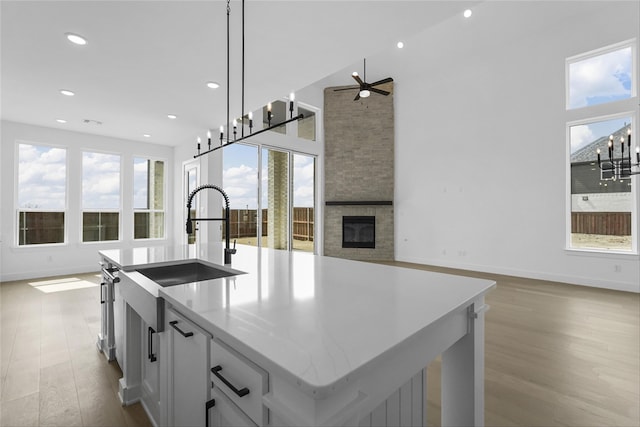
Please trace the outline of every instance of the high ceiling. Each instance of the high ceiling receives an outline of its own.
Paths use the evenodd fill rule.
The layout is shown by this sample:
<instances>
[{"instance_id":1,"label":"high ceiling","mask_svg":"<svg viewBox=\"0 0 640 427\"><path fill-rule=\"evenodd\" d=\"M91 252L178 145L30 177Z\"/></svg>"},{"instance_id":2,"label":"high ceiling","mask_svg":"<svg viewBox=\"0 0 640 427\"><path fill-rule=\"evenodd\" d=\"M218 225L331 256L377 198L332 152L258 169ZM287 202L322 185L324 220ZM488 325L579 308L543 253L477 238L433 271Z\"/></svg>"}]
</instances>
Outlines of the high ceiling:
<instances>
[{"instance_id":1,"label":"high ceiling","mask_svg":"<svg viewBox=\"0 0 640 427\"><path fill-rule=\"evenodd\" d=\"M1 1L1 119L125 139L171 145L191 142L209 128L216 129L226 121L226 2L217 0L202 1ZM394 47L397 42L453 16L476 2L435 1L269 1L246 1L245 13L245 111L254 110L274 99L286 96L372 54ZM231 5L231 116L240 116L241 48L241 1L232 0ZM73 45L64 36L69 32L80 34L89 41L85 46ZM215 90L206 88L206 81L216 81L222 86ZM74 90L75 96L69 97L59 94L61 89ZM347 73L339 84L353 84ZM175 114L178 118L170 121L167 114ZM67 120L64 124L57 123L56 119Z\"/></svg>"}]
</instances>

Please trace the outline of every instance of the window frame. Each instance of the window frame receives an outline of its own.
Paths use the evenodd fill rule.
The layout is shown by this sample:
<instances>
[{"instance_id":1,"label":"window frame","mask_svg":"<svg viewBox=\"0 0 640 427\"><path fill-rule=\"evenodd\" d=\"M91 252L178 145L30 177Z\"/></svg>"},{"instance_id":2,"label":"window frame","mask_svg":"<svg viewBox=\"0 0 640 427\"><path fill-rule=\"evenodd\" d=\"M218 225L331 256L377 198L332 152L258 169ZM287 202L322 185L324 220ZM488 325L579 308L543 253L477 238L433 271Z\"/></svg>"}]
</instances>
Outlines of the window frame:
<instances>
[{"instance_id":1,"label":"window frame","mask_svg":"<svg viewBox=\"0 0 640 427\"><path fill-rule=\"evenodd\" d=\"M167 240L167 173L168 161L164 158L145 155L133 155L131 164L132 170L132 181L131 185L132 195L132 216L131 220L132 226L132 233L131 237L133 241L148 241ZM162 185L163 197L163 206L162 210L148 208L146 209L135 208L135 203L134 199L135 195L135 163L136 159L144 159L150 162L163 162L163 181ZM136 213L147 213L151 216L155 213L163 213L163 237L157 237L135 238L135 219Z\"/></svg>"},{"instance_id":2,"label":"window frame","mask_svg":"<svg viewBox=\"0 0 640 427\"><path fill-rule=\"evenodd\" d=\"M608 254L616 256L630 256L637 257L640 252L638 235L640 231L638 226L640 193L640 175L633 176L631 180L632 186L631 195L632 199L631 214L631 250L625 250L598 248L583 248L571 246L572 212L572 195L571 184L572 180L571 161L571 127L620 118L630 118L634 145L640 145L640 138L638 138L638 84L637 39L629 39L570 57L565 59L565 133L565 165L566 169L565 184L565 220L565 250L571 253L579 253ZM570 82L569 77L569 69L571 64L580 61L622 49L630 46L632 55L631 70L631 98L616 100L587 106L570 108L569 101Z\"/></svg>"},{"instance_id":3,"label":"window frame","mask_svg":"<svg viewBox=\"0 0 640 427\"><path fill-rule=\"evenodd\" d=\"M70 164L69 147L63 145L52 143L45 143L26 140L16 140L14 144L14 198L13 202L14 208L14 215L13 224L15 228L14 230L13 247L17 249L28 249L67 246L69 241L68 230L69 206L69 169ZM65 188L65 194L64 207L62 211L53 209L20 208L18 199L19 195L20 154L19 145L27 145L61 149L65 150L65 178L64 182ZM55 243L27 244L20 244L20 226L19 224L21 212L62 212L64 217L63 224L63 241Z\"/></svg>"},{"instance_id":4,"label":"window frame","mask_svg":"<svg viewBox=\"0 0 640 427\"><path fill-rule=\"evenodd\" d=\"M123 172L124 154L121 152L114 152L97 150L90 148L79 148L80 164L79 213L79 225L78 223L79 243L82 244L92 245L99 244L106 244L118 242L122 242L123 238ZM84 168L84 153L102 154L118 156L120 165L119 174L119 208L85 208L83 196ZM83 232L84 226L84 213L104 213L118 213L118 240L112 240L85 241Z\"/></svg>"},{"instance_id":5,"label":"window frame","mask_svg":"<svg viewBox=\"0 0 640 427\"><path fill-rule=\"evenodd\" d=\"M619 103L623 103L638 97L638 89L637 44L636 39L630 39L609 45L576 55L566 58L565 63L565 108L567 112L572 111L579 111L587 109ZM627 48L631 47L631 94L629 98L579 107L570 108L570 65L577 62L596 57Z\"/></svg>"}]
</instances>

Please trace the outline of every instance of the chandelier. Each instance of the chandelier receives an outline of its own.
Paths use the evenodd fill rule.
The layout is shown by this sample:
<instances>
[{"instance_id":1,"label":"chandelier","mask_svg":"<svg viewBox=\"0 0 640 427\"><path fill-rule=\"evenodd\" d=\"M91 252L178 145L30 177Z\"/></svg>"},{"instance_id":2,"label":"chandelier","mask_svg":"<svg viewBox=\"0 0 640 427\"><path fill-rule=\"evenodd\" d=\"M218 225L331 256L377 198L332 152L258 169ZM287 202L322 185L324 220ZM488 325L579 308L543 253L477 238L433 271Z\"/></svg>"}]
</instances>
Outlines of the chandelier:
<instances>
[{"instance_id":1,"label":"chandelier","mask_svg":"<svg viewBox=\"0 0 640 427\"><path fill-rule=\"evenodd\" d=\"M245 0L242 0L242 46L241 53L242 61L241 84L241 98L242 122L240 128L240 137L238 137L238 125L237 118L230 122L230 55L230 15L231 9L230 4L230 0L227 0L226 15L227 13L226 26L227 82L226 87L226 135L225 132L225 126L220 126L219 145L212 147L212 134L210 129L207 133L207 151L201 151L201 140L199 136L197 139L197 153L194 158L200 157L228 146L265 132L304 118L304 114L293 115L294 107L294 95L292 92L289 99L289 106L290 118L275 124L271 123L272 119L271 104L268 104L267 113L267 127L253 133L253 119L251 111L246 116L248 120L249 134L245 136L244 131L244 127L245 110L244 103L245 93L245 27L244 23L245 19Z\"/></svg>"},{"instance_id":2,"label":"chandelier","mask_svg":"<svg viewBox=\"0 0 640 427\"><path fill-rule=\"evenodd\" d=\"M631 151L631 127L627 132L626 142L623 135L620 139L620 156L616 158L616 151L613 134L609 136L608 147L608 159L601 160L601 151L597 148L597 159L599 168L601 171L601 179L606 180L615 180L629 178L633 175L640 174L640 147L636 145L635 152L635 163L632 162ZM625 157L625 141L627 148Z\"/></svg>"}]
</instances>

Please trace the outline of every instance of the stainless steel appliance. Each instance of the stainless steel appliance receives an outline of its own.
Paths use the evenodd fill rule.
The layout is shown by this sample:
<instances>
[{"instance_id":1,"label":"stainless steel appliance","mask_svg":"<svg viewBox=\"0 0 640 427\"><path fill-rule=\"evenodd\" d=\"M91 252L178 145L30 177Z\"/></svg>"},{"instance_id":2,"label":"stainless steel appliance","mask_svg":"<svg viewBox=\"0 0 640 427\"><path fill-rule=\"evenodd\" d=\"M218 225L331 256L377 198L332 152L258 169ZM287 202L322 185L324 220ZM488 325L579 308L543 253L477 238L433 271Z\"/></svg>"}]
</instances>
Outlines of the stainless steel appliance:
<instances>
[{"instance_id":1,"label":"stainless steel appliance","mask_svg":"<svg viewBox=\"0 0 640 427\"><path fill-rule=\"evenodd\" d=\"M107 359L111 361L116 358L116 354L114 318L114 307L115 293L114 284L119 282L118 272L119 268L110 262L104 257L100 263L102 267L102 280L100 288L101 296L101 331L98 336L97 345L98 349L103 352Z\"/></svg>"}]
</instances>

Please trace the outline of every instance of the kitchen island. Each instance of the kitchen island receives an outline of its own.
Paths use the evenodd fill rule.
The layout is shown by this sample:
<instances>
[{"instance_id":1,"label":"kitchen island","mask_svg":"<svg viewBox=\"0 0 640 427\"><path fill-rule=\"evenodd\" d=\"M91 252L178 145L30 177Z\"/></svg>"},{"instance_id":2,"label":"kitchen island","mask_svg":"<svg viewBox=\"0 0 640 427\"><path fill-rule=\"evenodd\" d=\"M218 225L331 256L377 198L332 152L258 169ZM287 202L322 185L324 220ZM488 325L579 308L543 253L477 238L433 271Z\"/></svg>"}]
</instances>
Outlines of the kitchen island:
<instances>
[{"instance_id":1,"label":"kitchen island","mask_svg":"<svg viewBox=\"0 0 640 427\"><path fill-rule=\"evenodd\" d=\"M167 260L159 256L135 259L123 252L104 251L100 254L122 267L121 282L156 293L164 301L162 322L159 352L158 424L172 425L185 420L198 424L276 425L426 425L426 365L442 353L442 425L483 425L484 417L484 295L496 284L491 281L292 252L240 246L230 266L242 274L161 288L135 270L142 267L171 264L182 259L199 259L217 264L223 261L223 246L213 245L180 249L165 249ZM128 322L135 328L140 328L139 324Z\"/></svg>"}]
</instances>

